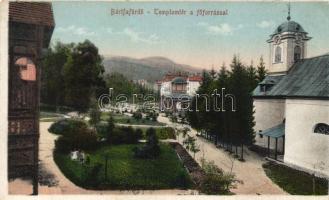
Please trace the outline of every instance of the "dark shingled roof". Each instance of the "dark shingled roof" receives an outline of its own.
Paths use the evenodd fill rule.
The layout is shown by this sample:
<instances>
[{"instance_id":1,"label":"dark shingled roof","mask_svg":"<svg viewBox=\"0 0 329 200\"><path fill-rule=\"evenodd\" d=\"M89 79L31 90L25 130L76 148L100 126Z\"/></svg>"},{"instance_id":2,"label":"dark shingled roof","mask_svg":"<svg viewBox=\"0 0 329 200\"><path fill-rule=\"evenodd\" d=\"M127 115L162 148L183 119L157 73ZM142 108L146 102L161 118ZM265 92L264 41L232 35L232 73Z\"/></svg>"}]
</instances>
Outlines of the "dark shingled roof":
<instances>
[{"instance_id":1,"label":"dark shingled roof","mask_svg":"<svg viewBox=\"0 0 329 200\"><path fill-rule=\"evenodd\" d=\"M10 2L9 5L9 20L11 21L29 24L35 24L53 27L54 25L54 21L51 3L47 2Z\"/></svg>"},{"instance_id":2,"label":"dark shingled roof","mask_svg":"<svg viewBox=\"0 0 329 200\"><path fill-rule=\"evenodd\" d=\"M329 53L324 55L320 56L301 60L294 64L288 72L287 75L281 76L267 76L263 82L269 79L275 79L276 83L269 91L265 92L260 92L260 86L262 83L253 91L253 96L257 98L258 97L282 97L286 98L293 97L323 98L329 98Z\"/></svg>"},{"instance_id":3,"label":"dark shingled roof","mask_svg":"<svg viewBox=\"0 0 329 200\"><path fill-rule=\"evenodd\" d=\"M272 35L274 35L285 32L293 32L298 33L298 32L302 33L306 33L301 25L294 21L287 21L283 23L277 27Z\"/></svg>"}]
</instances>

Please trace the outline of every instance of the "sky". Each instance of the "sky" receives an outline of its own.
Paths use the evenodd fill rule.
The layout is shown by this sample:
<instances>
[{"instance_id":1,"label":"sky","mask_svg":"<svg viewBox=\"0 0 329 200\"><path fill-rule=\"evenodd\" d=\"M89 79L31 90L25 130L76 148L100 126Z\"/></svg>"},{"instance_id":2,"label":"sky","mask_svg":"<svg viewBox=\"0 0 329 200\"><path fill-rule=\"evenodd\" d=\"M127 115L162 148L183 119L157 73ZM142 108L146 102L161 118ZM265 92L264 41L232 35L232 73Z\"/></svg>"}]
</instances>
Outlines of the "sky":
<instances>
[{"instance_id":1,"label":"sky","mask_svg":"<svg viewBox=\"0 0 329 200\"><path fill-rule=\"evenodd\" d=\"M65 43L74 42L83 42L86 38L96 45L103 56L125 56L139 58L154 56L161 56L169 58L178 63L191 65L196 67L208 69L212 68L219 69L223 62L227 65L231 62L233 55L237 54L245 64L249 64L253 59L254 65L258 63L260 55L264 57L266 64L269 58L269 46L266 41L274 31L277 26L286 21L288 9L287 3L240 2L146 2L70 2L53 2L53 11L56 24L52 39L53 45L57 40ZM291 3L291 20L298 22L312 39L308 43L308 57L329 53L329 2ZM184 9L195 13L197 9L216 10L227 10L229 15L221 16L198 16L194 15L178 16L158 16L153 13L155 9L164 10L173 9L171 10ZM134 16L125 16L111 15L111 9L125 9L144 9L144 15Z\"/></svg>"}]
</instances>

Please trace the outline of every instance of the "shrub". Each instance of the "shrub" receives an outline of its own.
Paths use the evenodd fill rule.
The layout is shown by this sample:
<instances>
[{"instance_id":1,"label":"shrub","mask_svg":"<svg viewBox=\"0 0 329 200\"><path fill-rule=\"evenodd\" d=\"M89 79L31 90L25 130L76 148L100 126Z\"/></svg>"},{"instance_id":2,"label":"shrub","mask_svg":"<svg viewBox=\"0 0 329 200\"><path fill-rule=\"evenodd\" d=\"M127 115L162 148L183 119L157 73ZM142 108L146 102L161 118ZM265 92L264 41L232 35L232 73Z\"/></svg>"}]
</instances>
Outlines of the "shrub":
<instances>
[{"instance_id":1,"label":"shrub","mask_svg":"<svg viewBox=\"0 0 329 200\"><path fill-rule=\"evenodd\" d=\"M238 181L239 180L235 179L235 175L223 172L223 170L217 167L214 163L215 162L206 162L203 158L202 163L202 167L206 174L200 186L200 190L202 193L209 194L228 194L230 193L230 189L232 188L234 183Z\"/></svg>"},{"instance_id":2,"label":"shrub","mask_svg":"<svg viewBox=\"0 0 329 200\"><path fill-rule=\"evenodd\" d=\"M63 153L67 153L75 149L88 150L92 150L96 149L98 145L96 133L91 130L87 128L83 128L85 129L79 129L71 133L73 133L74 134L64 135L59 137L55 142L56 151L62 152Z\"/></svg>"},{"instance_id":3,"label":"shrub","mask_svg":"<svg viewBox=\"0 0 329 200\"><path fill-rule=\"evenodd\" d=\"M85 184L91 186L91 188L93 188L98 187L100 183L99 180L100 174L102 170L101 169L103 168L103 164L99 163L96 163L92 168L88 174L86 179L85 180Z\"/></svg>"},{"instance_id":4,"label":"shrub","mask_svg":"<svg viewBox=\"0 0 329 200\"><path fill-rule=\"evenodd\" d=\"M147 120L156 121L157 121L158 113L154 112L155 111L151 111L147 113L146 118Z\"/></svg>"},{"instance_id":5,"label":"shrub","mask_svg":"<svg viewBox=\"0 0 329 200\"><path fill-rule=\"evenodd\" d=\"M87 124L83 121L82 120L64 119L65 120L60 120L52 124L48 130L50 132L55 134L68 136L72 134L73 133L79 132L79 130L87 129L88 128Z\"/></svg>"},{"instance_id":6,"label":"shrub","mask_svg":"<svg viewBox=\"0 0 329 200\"><path fill-rule=\"evenodd\" d=\"M133 113L133 118L135 118L138 122L141 118L142 120L142 113L139 111L137 111Z\"/></svg>"},{"instance_id":7,"label":"shrub","mask_svg":"<svg viewBox=\"0 0 329 200\"><path fill-rule=\"evenodd\" d=\"M157 131L158 140L159 139L176 139L175 130L171 127L166 127L162 128L159 128Z\"/></svg>"},{"instance_id":8,"label":"shrub","mask_svg":"<svg viewBox=\"0 0 329 200\"><path fill-rule=\"evenodd\" d=\"M135 130L135 134L134 134L136 138L137 136L138 140L142 138L143 137L143 133L142 129L138 128Z\"/></svg>"},{"instance_id":9,"label":"shrub","mask_svg":"<svg viewBox=\"0 0 329 200\"><path fill-rule=\"evenodd\" d=\"M138 142L142 137L142 131L137 129L136 132L132 127L128 126L130 127L118 127L114 128L112 133L108 136L108 142L112 144L133 144L138 143Z\"/></svg>"},{"instance_id":10,"label":"shrub","mask_svg":"<svg viewBox=\"0 0 329 200\"><path fill-rule=\"evenodd\" d=\"M105 122L101 122L96 125L97 134L101 137L102 137L106 138L108 134L108 124Z\"/></svg>"},{"instance_id":11,"label":"shrub","mask_svg":"<svg viewBox=\"0 0 329 200\"><path fill-rule=\"evenodd\" d=\"M70 138L65 137L61 136L55 141L55 151L57 151L61 153L69 153L73 148Z\"/></svg>"},{"instance_id":12,"label":"shrub","mask_svg":"<svg viewBox=\"0 0 329 200\"><path fill-rule=\"evenodd\" d=\"M159 156L160 152L160 148L158 142L158 140L155 129L153 128L149 128L148 130L147 128L146 134L147 140L146 145L140 148L137 148L137 147L133 149L134 153L134 156L137 158L147 159L148 158L155 158Z\"/></svg>"}]
</instances>

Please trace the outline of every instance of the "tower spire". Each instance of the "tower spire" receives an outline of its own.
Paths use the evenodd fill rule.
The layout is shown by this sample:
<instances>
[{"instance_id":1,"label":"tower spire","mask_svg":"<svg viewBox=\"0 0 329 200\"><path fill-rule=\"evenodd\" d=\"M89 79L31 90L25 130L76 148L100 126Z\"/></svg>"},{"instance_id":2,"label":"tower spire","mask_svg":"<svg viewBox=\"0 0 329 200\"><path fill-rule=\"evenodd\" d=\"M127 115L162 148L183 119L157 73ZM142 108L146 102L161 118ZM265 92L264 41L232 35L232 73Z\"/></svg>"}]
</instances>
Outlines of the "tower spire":
<instances>
[{"instance_id":1,"label":"tower spire","mask_svg":"<svg viewBox=\"0 0 329 200\"><path fill-rule=\"evenodd\" d=\"M288 4L288 15L287 20L289 21L291 19L290 12L290 8L291 10L290 5L290 1Z\"/></svg>"}]
</instances>

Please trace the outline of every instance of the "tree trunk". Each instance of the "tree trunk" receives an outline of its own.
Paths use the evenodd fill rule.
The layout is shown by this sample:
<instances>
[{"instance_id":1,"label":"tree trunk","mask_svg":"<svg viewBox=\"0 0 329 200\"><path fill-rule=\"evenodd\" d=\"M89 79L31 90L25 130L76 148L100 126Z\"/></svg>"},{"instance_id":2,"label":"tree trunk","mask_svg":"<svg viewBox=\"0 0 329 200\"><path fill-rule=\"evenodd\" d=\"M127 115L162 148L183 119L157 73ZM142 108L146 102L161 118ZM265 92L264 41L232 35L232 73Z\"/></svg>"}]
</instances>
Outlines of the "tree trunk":
<instances>
[{"instance_id":1,"label":"tree trunk","mask_svg":"<svg viewBox=\"0 0 329 200\"><path fill-rule=\"evenodd\" d=\"M314 196L315 194L315 175L313 173L312 179L313 193Z\"/></svg>"},{"instance_id":2,"label":"tree trunk","mask_svg":"<svg viewBox=\"0 0 329 200\"><path fill-rule=\"evenodd\" d=\"M243 150L244 146L242 142L241 149L241 160L244 160L244 148Z\"/></svg>"},{"instance_id":3,"label":"tree trunk","mask_svg":"<svg viewBox=\"0 0 329 200\"><path fill-rule=\"evenodd\" d=\"M108 163L108 159L106 156L105 161L105 171L104 175L106 177L104 177L106 181L107 179L107 169Z\"/></svg>"},{"instance_id":4,"label":"tree trunk","mask_svg":"<svg viewBox=\"0 0 329 200\"><path fill-rule=\"evenodd\" d=\"M215 139L215 146L217 146L217 138L218 140L217 136L218 137L216 134Z\"/></svg>"}]
</instances>

